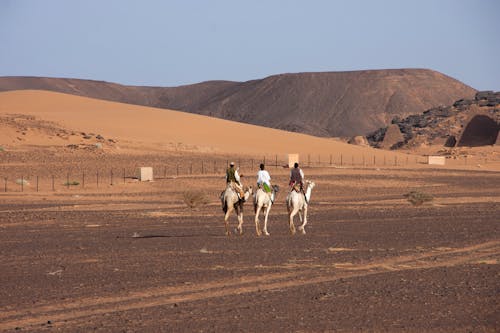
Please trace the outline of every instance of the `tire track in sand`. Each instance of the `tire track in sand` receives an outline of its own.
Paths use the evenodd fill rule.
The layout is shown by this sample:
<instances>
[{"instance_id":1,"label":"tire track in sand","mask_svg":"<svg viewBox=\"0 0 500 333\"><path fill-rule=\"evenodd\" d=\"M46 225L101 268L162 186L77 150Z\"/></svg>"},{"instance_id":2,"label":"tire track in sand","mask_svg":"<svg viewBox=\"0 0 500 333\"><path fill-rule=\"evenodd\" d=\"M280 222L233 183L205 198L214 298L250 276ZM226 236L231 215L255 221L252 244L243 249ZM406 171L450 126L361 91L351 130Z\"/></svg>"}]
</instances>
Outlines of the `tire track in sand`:
<instances>
[{"instance_id":1,"label":"tire track in sand","mask_svg":"<svg viewBox=\"0 0 500 333\"><path fill-rule=\"evenodd\" d=\"M431 268L446 267L478 262L500 256L500 240L496 240L462 248L429 251L413 255L393 257L358 265L350 264L341 264L325 265L326 270L309 269L305 264L302 269L293 272L266 274L199 284L147 289L123 295L107 297L83 298L55 304L42 305L37 307L10 311L2 311L0 315L0 330L13 329L17 327L25 327L44 323L50 320L55 323L64 325L63 321L69 321L81 318L138 309L169 305L185 302L191 302L213 298L280 289L280 290L313 284L331 282L341 279L360 277L389 272Z\"/></svg>"}]
</instances>

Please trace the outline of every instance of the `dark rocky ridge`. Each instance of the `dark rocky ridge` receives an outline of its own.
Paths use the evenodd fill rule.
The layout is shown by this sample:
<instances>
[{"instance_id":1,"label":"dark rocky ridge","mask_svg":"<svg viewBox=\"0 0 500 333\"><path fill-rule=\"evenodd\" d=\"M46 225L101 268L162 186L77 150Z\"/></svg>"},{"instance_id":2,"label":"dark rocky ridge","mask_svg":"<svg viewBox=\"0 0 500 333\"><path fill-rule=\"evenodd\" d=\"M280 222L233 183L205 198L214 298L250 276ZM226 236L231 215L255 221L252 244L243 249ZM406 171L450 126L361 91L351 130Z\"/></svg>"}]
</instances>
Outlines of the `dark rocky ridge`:
<instances>
[{"instance_id":1,"label":"dark rocky ridge","mask_svg":"<svg viewBox=\"0 0 500 333\"><path fill-rule=\"evenodd\" d=\"M448 105L460 98L473 98L475 90L454 79L435 71L423 69L393 69L344 72L331 72L284 74L272 76L262 79L243 82L219 81L209 81L196 84L170 88L127 86L99 81L68 79L28 77L0 77L0 91L27 89L40 89L126 103L178 110L262 126L326 137L366 134L388 124L396 116L403 117L442 105Z\"/></svg>"},{"instance_id":2,"label":"dark rocky ridge","mask_svg":"<svg viewBox=\"0 0 500 333\"><path fill-rule=\"evenodd\" d=\"M421 114L411 115L405 118L395 117L390 123L397 125L404 137L404 141L394 142L391 149L418 147L424 145L441 144L446 147L465 146L479 146L497 143L500 126L500 92L486 91L476 92L474 99L461 99L448 106L441 106L429 109ZM388 127L383 127L366 136L371 146L381 147Z\"/></svg>"}]
</instances>

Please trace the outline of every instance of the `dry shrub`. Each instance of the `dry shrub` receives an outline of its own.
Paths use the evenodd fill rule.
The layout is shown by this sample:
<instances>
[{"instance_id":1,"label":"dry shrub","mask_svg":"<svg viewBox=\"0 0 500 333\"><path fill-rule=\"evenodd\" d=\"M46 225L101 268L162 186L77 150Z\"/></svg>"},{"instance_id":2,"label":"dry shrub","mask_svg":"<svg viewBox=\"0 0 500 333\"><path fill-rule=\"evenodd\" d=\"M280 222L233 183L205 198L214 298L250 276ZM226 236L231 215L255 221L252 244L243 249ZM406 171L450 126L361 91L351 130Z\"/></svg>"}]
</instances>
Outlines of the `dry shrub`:
<instances>
[{"instance_id":1,"label":"dry shrub","mask_svg":"<svg viewBox=\"0 0 500 333\"><path fill-rule=\"evenodd\" d=\"M426 202L430 202L435 198L430 194L426 193L417 191L412 191L408 193L403 195L407 200L415 206L419 206Z\"/></svg>"},{"instance_id":2,"label":"dry shrub","mask_svg":"<svg viewBox=\"0 0 500 333\"><path fill-rule=\"evenodd\" d=\"M192 209L194 208L198 208L199 206L208 204L209 201L205 194L199 191L190 190L183 193L182 197L184 202L188 207Z\"/></svg>"}]
</instances>

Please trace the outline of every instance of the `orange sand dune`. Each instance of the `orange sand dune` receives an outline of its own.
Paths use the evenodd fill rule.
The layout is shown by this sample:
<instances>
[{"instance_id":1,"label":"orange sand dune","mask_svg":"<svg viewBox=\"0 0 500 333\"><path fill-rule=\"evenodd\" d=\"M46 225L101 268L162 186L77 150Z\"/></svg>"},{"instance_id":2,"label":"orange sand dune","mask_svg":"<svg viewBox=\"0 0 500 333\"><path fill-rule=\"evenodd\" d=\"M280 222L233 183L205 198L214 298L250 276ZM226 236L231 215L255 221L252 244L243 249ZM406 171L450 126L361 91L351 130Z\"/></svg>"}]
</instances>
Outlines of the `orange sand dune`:
<instances>
[{"instance_id":1,"label":"orange sand dune","mask_svg":"<svg viewBox=\"0 0 500 333\"><path fill-rule=\"evenodd\" d=\"M53 122L69 130L100 134L104 137L118 139L121 147L132 147L144 149L172 149L172 147L190 147L202 151L210 151L241 154L282 154L293 152L304 154L332 154L345 153L351 155L366 154L370 156L401 155L394 152L381 151L367 147L354 146L332 139L321 138L278 130L176 111L112 102L46 91L27 90L0 93L0 115L13 114L31 115L40 120ZM40 139L39 145L44 145L47 141Z\"/></svg>"}]
</instances>

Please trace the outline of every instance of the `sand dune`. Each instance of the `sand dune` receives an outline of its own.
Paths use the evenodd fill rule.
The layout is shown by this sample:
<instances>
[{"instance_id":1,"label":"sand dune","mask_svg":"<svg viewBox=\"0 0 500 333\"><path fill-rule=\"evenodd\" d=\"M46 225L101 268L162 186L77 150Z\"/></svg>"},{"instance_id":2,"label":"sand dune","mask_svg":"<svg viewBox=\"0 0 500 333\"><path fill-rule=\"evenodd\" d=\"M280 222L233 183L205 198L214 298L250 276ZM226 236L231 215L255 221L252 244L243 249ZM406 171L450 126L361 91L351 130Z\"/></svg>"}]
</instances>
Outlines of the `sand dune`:
<instances>
[{"instance_id":1,"label":"sand dune","mask_svg":"<svg viewBox=\"0 0 500 333\"><path fill-rule=\"evenodd\" d=\"M49 121L71 131L98 133L107 138L115 138L121 147L128 147L144 149L167 150L180 147L202 151L210 151L243 154L282 154L293 152L304 154L330 154L347 153L351 155L369 154L370 156L397 155L397 153L350 145L339 141L278 130L181 112L106 101L58 93L43 91L24 90L0 93L0 116L12 114L30 115L41 121ZM39 135L29 143L44 145L48 140L42 140L43 135ZM64 144L64 140L57 138L59 143Z\"/></svg>"},{"instance_id":2,"label":"sand dune","mask_svg":"<svg viewBox=\"0 0 500 333\"><path fill-rule=\"evenodd\" d=\"M329 137L365 135L387 125L395 116L402 117L421 112L430 108L450 104L461 98L472 98L476 90L452 78L435 71L423 69L389 69L387 70L369 70L342 72L327 72L282 74L245 82L211 81L176 87L127 86L109 82L74 79L34 77L0 77L0 91L9 91L26 89L45 90L111 101L176 110L250 124L318 136Z\"/></svg>"}]
</instances>

